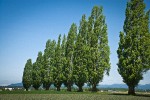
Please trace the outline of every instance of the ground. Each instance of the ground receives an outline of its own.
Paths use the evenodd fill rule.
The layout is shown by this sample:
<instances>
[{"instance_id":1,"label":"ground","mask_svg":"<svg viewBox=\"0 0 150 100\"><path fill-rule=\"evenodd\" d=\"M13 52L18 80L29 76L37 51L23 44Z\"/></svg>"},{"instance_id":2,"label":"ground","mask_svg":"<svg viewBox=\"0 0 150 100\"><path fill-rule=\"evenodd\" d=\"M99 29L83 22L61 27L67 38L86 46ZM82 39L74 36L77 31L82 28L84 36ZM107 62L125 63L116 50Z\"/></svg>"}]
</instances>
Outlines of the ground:
<instances>
[{"instance_id":1,"label":"ground","mask_svg":"<svg viewBox=\"0 0 150 100\"><path fill-rule=\"evenodd\" d=\"M54 92L50 91L28 91L30 92L24 91L14 91L16 92L12 91L6 92L1 91L0 94L0 100L150 100L150 94L137 93L137 95L135 96L128 95L125 93L114 93L102 92L104 93L98 92L97 93L85 92L81 93L77 92L66 92L60 91L62 92L52 91Z\"/></svg>"}]
</instances>

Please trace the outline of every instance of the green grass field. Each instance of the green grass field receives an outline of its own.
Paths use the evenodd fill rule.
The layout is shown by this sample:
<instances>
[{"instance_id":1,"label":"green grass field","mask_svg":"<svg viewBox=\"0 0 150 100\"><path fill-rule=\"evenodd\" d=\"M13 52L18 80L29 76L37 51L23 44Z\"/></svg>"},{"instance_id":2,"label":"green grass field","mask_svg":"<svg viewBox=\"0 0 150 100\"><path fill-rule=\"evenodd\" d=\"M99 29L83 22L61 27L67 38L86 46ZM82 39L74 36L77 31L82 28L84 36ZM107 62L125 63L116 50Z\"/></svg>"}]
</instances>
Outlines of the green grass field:
<instances>
[{"instance_id":1,"label":"green grass field","mask_svg":"<svg viewBox=\"0 0 150 100\"><path fill-rule=\"evenodd\" d=\"M29 92L25 91L1 91L0 94L0 100L150 100L150 94L147 94L139 93L135 96L128 95L125 93L117 93L113 94L115 93L101 92L103 93L99 92L94 93L88 92L83 92L81 93L77 92L73 92L59 91L61 92L53 91L27 91Z\"/></svg>"},{"instance_id":2,"label":"green grass field","mask_svg":"<svg viewBox=\"0 0 150 100\"><path fill-rule=\"evenodd\" d=\"M122 95L102 95L98 94L100 95L96 94L2 94L4 95L0 95L0 100L150 100L150 97L132 96Z\"/></svg>"}]
</instances>

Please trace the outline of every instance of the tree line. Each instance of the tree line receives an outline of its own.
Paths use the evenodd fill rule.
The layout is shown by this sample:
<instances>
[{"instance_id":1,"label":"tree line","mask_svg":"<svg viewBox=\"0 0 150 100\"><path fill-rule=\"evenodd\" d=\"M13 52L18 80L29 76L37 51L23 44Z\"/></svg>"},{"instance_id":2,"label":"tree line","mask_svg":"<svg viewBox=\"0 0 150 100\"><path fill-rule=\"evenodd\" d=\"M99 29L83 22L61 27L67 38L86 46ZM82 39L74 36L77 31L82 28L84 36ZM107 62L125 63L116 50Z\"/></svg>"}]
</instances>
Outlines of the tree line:
<instances>
[{"instance_id":1,"label":"tree line","mask_svg":"<svg viewBox=\"0 0 150 100\"><path fill-rule=\"evenodd\" d=\"M108 75L109 74L110 66L109 60L110 50L108 44L107 26L105 22L105 17L103 14L103 8L101 7L95 6L92 10L91 14L88 18L88 20L86 19L86 15L83 15L81 19L79 28L76 27L78 26L74 23L71 25L67 38L64 34L63 38L60 33L57 43L55 40L49 40L46 42L46 46L43 54L40 50L37 58L35 62L33 64L31 59L28 59L24 69L23 78L23 85L27 91L30 86L32 86L37 90L42 85L47 90L48 90L52 83L57 89L57 91L60 91L60 88L63 83L67 88L67 91L71 91L71 88L73 84L77 85L79 89L78 91L83 91L82 87L86 83L87 83L92 86L92 91L96 91L96 87L99 82L102 81L105 71Z\"/></svg>"},{"instance_id":2,"label":"tree line","mask_svg":"<svg viewBox=\"0 0 150 100\"><path fill-rule=\"evenodd\" d=\"M37 90L42 85L48 91L52 83L58 90L59 91L62 84L63 84L67 87L67 91L71 91L71 88L74 84L78 86L78 91L82 92L84 88L82 88L85 83L89 84L92 88L91 91L97 91L96 87L98 83L102 81L105 74L109 75L110 65L110 49L108 44L108 40L107 25L105 21L105 17L103 14L103 7L94 6L87 20L86 15L82 15L79 27L74 23L71 26L67 36L63 36L59 35L57 43L55 40L48 40L45 47L44 54L40 51L37 58L33 64L31 59L28 59L25 65L22 81L24 88L28 91L29 87L32 86ZM141 79L143 79L143 73L147 72L150 68L150 41L149 18L149 13L150 11L146 12L145 9L146 5L144 4L143 0L131 0L127 2L126 15L123 28L125 30L122 32L120 32L120 39L119 46L117 52L119 61L118 62L118 73L122 76L123 82L127 84L129 88L128 94L135 94L135 88L138 84Z\"/></svg>"}]
</instances>

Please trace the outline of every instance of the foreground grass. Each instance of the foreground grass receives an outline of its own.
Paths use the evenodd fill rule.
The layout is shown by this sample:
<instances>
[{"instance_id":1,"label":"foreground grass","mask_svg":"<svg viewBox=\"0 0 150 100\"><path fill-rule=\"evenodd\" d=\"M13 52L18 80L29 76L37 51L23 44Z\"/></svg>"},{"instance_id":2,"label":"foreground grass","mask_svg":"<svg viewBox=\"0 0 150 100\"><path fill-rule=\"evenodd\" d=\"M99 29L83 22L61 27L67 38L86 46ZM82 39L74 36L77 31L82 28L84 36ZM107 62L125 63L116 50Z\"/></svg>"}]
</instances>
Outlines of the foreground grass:
<instances>
[{"instance_id":1,"label":"foreground grass","mask_svg":"<svg viewBox=\"0 0 150 100\"><path fill-rule=\"evenodd\" d=\"M150 94L143 94L139 93L135 96L131 96L126 94L127 93L114 93L116 94L112 93L104 92L103 93L99 92L96 93L86 92L81 93L77 92L72 92L60 91L62 92L54 91L28 91L30 92L24 91L2 91L4 92L0 92L0 100L150 100Z\"/></svg>"},{"instance_id":2,"label":"foreground grass","mask_svg":"<svg viewBox=\"0 0 150 100\"><path fill-rule=\"evenodd\" d=\"M89 94L12 94L14 95L10 94L2 94L4 95L0 95L0 100L150 100L150 97L136 96L119 95L105 95Z\"/></svg>"},{"instance_id":3,"label":"foreground grass","mask_svg":"<svg viewBox=\"0 0 150 100\"><path fill-rule=\"evenodd\" d=\"M46 90L41 90L35 91L37 90L29 91L25 91L19 90L21 91L1 91L0 94L92 94L90 93L95 94L99 94L99 92L95 92L93 93L89 91L83 92L78 92L74 91L70 92L66 91L60 91L52 90L44 91ZM103 94L108 94L108 92L102 92L104 93L100 93Z\"/></svg>"}]
</instances>

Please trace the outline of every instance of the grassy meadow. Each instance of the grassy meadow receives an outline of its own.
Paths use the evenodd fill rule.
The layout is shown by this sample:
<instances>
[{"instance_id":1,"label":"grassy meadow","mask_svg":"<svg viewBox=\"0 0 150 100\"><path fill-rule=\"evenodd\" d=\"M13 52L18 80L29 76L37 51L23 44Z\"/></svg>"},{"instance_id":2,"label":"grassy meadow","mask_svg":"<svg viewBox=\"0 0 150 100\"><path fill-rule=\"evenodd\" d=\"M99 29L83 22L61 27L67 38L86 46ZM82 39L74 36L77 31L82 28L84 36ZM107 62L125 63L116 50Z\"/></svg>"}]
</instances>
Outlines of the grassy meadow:
<instances>
[{"instance_id":1,"label":"grassy meadow","mask_svg":"<svg viewBox=\"0 0 150 100\"><path fill-rule=\"evenodd\" d=\"M94 93L90 92L75 92L59 91L27 91L29 92L25 91L0 91L0 100L150 100L150 92L149 94L145 94L141 92L137 93L137 95L135 96L129 95L128 96L126 92L115 93L105 92L98 92Z\"/></svg>"}]
</instances>

